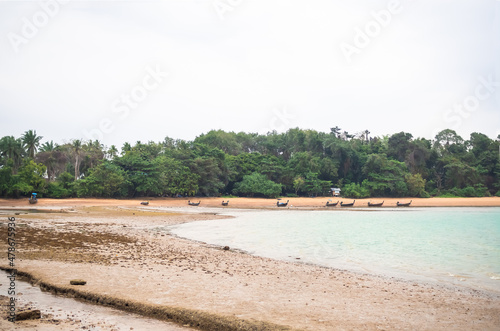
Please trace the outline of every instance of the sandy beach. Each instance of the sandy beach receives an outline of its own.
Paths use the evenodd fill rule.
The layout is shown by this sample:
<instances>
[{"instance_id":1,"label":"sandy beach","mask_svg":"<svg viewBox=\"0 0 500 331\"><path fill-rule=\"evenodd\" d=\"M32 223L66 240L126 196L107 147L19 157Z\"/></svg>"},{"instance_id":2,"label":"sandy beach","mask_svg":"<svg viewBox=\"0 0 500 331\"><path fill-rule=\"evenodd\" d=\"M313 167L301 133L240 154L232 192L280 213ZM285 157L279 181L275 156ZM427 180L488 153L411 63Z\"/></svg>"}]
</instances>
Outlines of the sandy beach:
<instances>
[{"instance_id":1,"label":"sandy beach","mask_svg":"<svg viewBox=\"0 0 500 331\"><path fill-rule=\"evenodd\" d=\"M161 198L127 199L41 199L39 203L35 205L29 205L26 199L0 199L0 208L18 207L31 208L47 208L51 207L66 208L85 206L138 206L142 201L149 202L151 207L186 207L188 200L195 202L201 201L200 207L221 207L222 200L230 202L228 207L233 208L257 208L259 209L276 207L276 199L250 198L220 198ZM487 207L500 206L500 197L466 198L381 198L359 199L351 199L331 197L326 197L302 198L280 198L285 202L289 200L289 208L320 208L324 207L327 201L349 203L355 201L354 207L367 207L369 202L375 203L384 202L383 207L396 207L396 202L406 203L411 202L411 207Z\"/></svg>"},{"instance_id":2,"label":"sandy beach","mask_svg":"<svg viewBox=\"0 0 500 331\"><path fill-rule=\"evenodd\" d=\"M277 208L275 199L230 198L229 207L221 207L222 198L196 198L191 201L201 201L200 207L187 207L187 199L148 199L149 206L140 206L141 200L83 199L41 199L37 205L29 205L26 199L16 200L0 199L0 209L17 209L1 216L0 251L7 251L7 216L16 216L16 267L20 273L46 289L154 317L174 321L185 327L207 330L351 330L405 329L436 330L498 330L500 326L500 298L498 294L359 274L300 263L293 263L252 256L235 250L187 240L170 235L163 229L172 224L223 217L209 207L226 208ZM355 207L366 207L368 202L384 202L384 207L395 207L397 202L412 202L411 207L468 206L500 206L500 197L485 198L375 199L356 200ZM288 208L307 209L323 209L328 198L291 198ZM34 329L47 324L62 330L73 330L76 322L54 324L42 316L41 320L15 323L17 328ZM33 208L54 211L49 213L25 213L21 210ZM68 285L71 279L83 279L88 282L85 286ZM1 319L0 329L10 329L11 323ZM5 257L0 263L0 267L8 269L8 261ZM333 202L353 200L330 198Z\"/></svg>"}]
</instances>

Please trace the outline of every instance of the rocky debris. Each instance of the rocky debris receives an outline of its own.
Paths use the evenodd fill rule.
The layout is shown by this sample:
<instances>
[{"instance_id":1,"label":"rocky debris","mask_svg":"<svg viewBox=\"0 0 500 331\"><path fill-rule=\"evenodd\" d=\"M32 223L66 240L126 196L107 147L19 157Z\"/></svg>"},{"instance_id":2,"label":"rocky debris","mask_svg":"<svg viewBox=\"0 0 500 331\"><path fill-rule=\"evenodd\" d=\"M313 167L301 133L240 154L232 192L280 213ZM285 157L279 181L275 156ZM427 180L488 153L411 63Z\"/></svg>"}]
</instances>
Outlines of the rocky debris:
<instances>
[{"instance_id":1,"label":"rocky debris","mask_svg":"<svg viewBox=\"0 0 500 331\"><path fill-rule=\"evenodd\" d=\"M16 314L16 321L28 320L39 319L41 318L41 311L39 310L26 310L28 311L23 311Z\"/></svg>"},{"instance_id":2,"label":"rocky debris","mask_svg":"<svg viewBox=\"0 0 500 331\"><path fill-rule=\"evenodd\" d=\"M70 283L72 285L86 285L87 282L85 280L77 279L73 279L75 280L71 280Z\"/></svg>"}]
</instances>

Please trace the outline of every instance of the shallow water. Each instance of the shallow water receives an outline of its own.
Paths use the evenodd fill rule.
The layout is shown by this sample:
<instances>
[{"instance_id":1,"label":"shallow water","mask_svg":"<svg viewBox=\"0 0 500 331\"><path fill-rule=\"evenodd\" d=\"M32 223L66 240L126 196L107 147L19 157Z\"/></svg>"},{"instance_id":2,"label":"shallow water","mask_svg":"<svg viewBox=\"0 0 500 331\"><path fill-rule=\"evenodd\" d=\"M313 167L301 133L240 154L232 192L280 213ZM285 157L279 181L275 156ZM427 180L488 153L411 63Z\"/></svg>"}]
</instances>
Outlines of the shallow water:
<instances>
[{"instance_id":1,"label":"shallow water","mask_svg":"<svg viewBox=\"0 0 500 331\"><path fill-rule=\"evenodd\" d=\"M40 309L42 316L50 314L54 316L50 319L74 321L74 329L105 330L149 330L184 331L193 329L180 326L176 324L145 317L111 308L87 303L74 299L61 296L57 296L50 293L41 291L39 287L31 285L27 282L16 279L15 289L17 294L15 298L18 300L18 307L22 304L29 304L35 309ZM9 285L7 277L10 273L0 270L0 295L8 296L8 289Z\"/></svg>"},{"instance_id":2,"label":"shallow water","mask_svg":"<svg viewBox=\"0 0 500 331\"><path fill-rule=\"evenodd\" d=\"M275 211L235 212L237 218L188 223L170 227L171 232L179 236L218 245L227 245L256 255L291 261L300 261L319 265L365 273L463 286L476 289L500 292L500 207L484 208L447 208L371 209L312 211L286 210Z\"/></svg>"}]
</instances>

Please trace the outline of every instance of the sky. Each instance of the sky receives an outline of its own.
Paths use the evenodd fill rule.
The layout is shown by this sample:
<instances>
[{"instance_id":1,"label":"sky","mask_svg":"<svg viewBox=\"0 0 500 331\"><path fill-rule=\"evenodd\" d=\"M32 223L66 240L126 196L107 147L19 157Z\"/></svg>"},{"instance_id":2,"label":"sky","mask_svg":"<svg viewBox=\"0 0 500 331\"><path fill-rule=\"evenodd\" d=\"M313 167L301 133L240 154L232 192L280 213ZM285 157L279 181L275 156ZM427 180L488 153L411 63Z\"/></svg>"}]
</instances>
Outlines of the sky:
<instances>
[{"instance_id":1,"label":"sky","mask_svg":"<svg viewBox=\"0 0 500 331\"><path fill-rule=\"evenodd\" d=\"M21 1L0 0L0 137L8 135L19 137L27 130L34 130L43 137L42 143L50 140L60 144L76 139L98 140L106 146L137 142L162 141L166 137L189 140L211 130L266 133L273 130L280 132L296 127L326 132L336 126L354 135L368 129L374 137L405 131L416 137L432 138L443 129L453 129L466 140L472 132L481 132L495 140L500 133L500 0L221 0Z\"/></svg>"}]
</instances>

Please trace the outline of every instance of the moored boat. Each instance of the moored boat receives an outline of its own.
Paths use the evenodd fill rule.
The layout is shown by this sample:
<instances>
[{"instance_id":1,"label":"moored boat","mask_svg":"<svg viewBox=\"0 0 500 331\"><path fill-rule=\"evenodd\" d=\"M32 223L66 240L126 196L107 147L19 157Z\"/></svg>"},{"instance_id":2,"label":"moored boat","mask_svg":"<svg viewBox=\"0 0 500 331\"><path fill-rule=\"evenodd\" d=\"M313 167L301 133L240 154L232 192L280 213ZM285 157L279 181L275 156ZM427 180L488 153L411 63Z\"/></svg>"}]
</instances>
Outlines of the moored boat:
<instances>
[{"instance_id":1,"label":"moored boat","mask_svg":"<svg viewBox=\"0 0 500 331\"><path fill-rule=\"evenodd\" d=\"M355 201L354 199L352 203L347 203L341 202L341 206L344 207L352 207L354 205Z\"/></svg>"},{"instance_id":2,"label":"moored boat","mask_svg":"<svg viewBox=\"0 0 500 331\"><path fill-rule=\"evenodd\" d=\"M37 193L32 193L31 197L29 199L29 204L36 204L38 201L37 197Z\"/></svg>"},{"instance_id":3,"label":"moored boat","mask_svg":"<svg viewBox=\"0 0 500 331\"><path fill-rule=\"evenodd\" d=\"M334 207L338 205L339 201L338 201L334 203L329 202L331 201L327 201L326 206L327 207Z\"/></svg>"},{"instance_id":4,"label":"moored boat","mask_svg":"<svg viewBox=\"0 0 500 331\"><path fill-rule=\"evenodd\" d=\"M277 201L277 207L286 207L288 205L289 201L288 199L286 203L285 202L281 202Z\"/></svg>"},{"instance_id":5,"label":"moored boat","mask_svg":"<svg viewBox=\"0 0 500 331\"><path fill-rule=\"evenodd\" d=\"M397 206L402 207L406 207L411 206L409 205L413 202L412 201L411 199L410 202L406 203L400 203L398 200L397 205Z\"/></svg>"}]
</instances>

